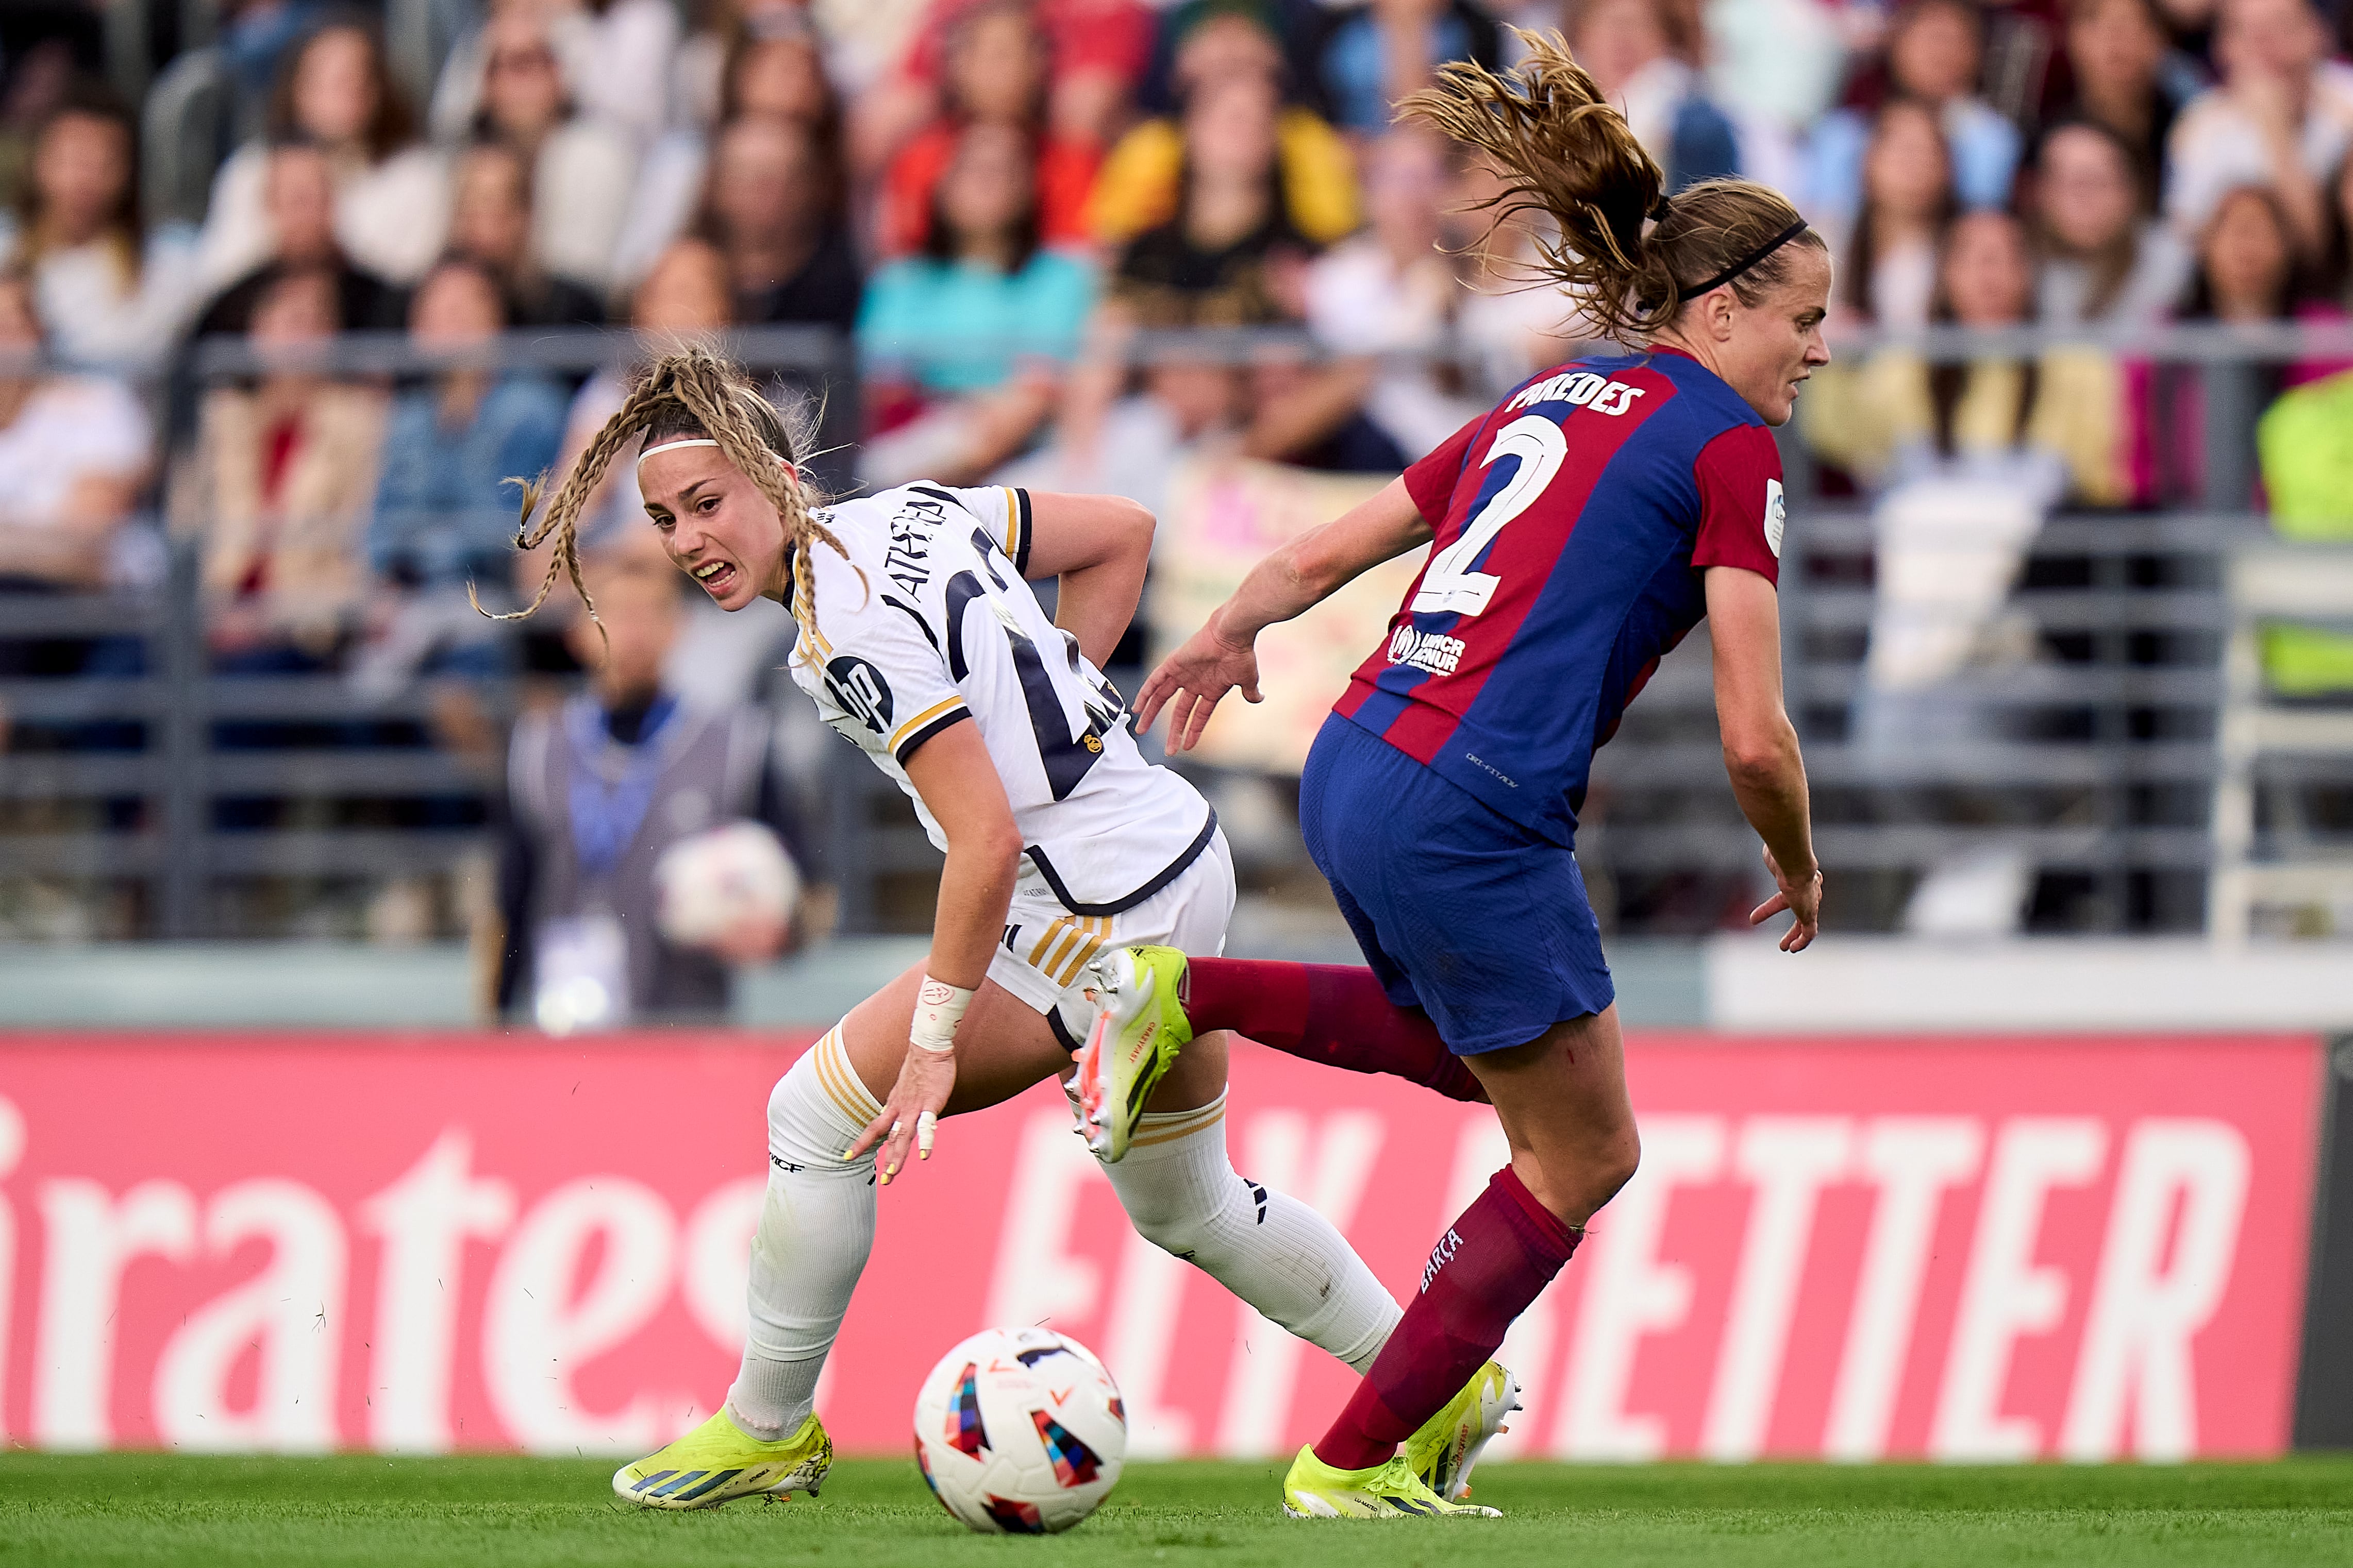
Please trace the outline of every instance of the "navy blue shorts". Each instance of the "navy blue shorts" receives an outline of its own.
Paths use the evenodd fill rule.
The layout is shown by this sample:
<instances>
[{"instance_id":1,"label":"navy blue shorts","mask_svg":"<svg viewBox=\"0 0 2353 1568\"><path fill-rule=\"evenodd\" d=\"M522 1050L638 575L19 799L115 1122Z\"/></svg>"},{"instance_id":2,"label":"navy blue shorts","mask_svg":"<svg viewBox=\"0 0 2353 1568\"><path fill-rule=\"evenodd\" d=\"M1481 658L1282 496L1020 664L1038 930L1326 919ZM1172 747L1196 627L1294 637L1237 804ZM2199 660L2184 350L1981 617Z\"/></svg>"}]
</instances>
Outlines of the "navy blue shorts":
<instances>
[{"instance_id":1,"label":"navy blue shorts","mask_svg":"<svg viewBox=\"0 0 2353 1568\"><path fill-rule=\"evenodd\" d=\"M1572 851L1498 814L1351 721L1334 715L1323 726L1303 772L1300 816L1303 837L1372 968L1395 1004L1426 1009L1446 1045L1459 1056L1529 1044L1558 1022L1599 1013L1613 1004L1614 990L1582 878Z\"/></svg>"}]
</instances>

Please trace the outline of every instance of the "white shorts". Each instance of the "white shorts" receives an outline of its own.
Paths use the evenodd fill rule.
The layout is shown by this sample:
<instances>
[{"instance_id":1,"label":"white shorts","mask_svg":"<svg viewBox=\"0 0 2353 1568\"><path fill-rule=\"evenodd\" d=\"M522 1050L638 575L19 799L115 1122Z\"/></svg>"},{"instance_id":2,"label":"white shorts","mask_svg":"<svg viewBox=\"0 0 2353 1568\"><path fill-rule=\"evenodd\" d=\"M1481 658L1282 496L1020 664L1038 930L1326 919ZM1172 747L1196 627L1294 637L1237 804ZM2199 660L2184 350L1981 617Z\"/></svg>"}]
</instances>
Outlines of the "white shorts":
<instances>
[{"instance_id":1,"label":"white shorts","mask_svg":"<svg viewBox=\"0 0 2353 1568\"><path fill-rule=\"evenodd\" d=\"M1236 898L1234 869L1227 842L1220 829L1183 873L1150 899L1117 914L1100 917L1073 916L1043 889L1018 888L1007 915L1007 929L989 966L988 978L1045 1016L1067 1047L1075 1050L1093 1023L1094 1010L1079 991L1088 963L1105 949L1145 944L1172 946L1188 954L1213 956L1221 953Z\"/></svg>"}]
</instances>

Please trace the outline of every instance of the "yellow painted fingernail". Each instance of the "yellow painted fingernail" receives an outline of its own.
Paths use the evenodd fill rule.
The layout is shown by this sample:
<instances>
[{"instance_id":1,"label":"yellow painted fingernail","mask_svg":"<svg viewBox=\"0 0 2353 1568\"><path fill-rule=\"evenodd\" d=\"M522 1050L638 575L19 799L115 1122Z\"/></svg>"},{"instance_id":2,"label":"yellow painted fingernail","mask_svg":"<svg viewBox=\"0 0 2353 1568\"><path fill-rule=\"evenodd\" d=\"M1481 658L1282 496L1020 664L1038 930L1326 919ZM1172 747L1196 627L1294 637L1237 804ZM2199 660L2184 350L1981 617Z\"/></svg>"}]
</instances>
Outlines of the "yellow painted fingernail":
<instances>
[{"instance_id":1,"label":"yellow painted fingernail","mask_svg":"<svg viewBox=\"0 0 2353 1568\"><path fill-rule=\"evenodd\" d=\"M846 1148L841 1157L845 1162L854 1157L854 1151Z\"/></svg>"}]
</instances>

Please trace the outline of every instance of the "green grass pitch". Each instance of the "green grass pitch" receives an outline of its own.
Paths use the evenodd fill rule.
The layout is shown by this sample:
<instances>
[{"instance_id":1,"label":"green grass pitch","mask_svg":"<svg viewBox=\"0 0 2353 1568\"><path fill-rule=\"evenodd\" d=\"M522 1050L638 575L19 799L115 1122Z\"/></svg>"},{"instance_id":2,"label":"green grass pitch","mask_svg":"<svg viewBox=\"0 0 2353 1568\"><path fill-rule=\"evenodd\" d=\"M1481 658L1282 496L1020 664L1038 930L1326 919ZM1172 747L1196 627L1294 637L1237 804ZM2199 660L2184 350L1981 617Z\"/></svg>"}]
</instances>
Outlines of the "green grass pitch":
<instances>
[{"instance_id":1,"label":"green grass pitch","mask_svg":"<svg viewBox=\"0 0 2353 1568\"><path fill-rule=\"evenodd\" d=\"M1096 1517L1068 1535L1042 1540L970 1536L936 1508L909 1461L844 1461L818 1501L740 1502L708 1513L653 1514L621 1509L607 1493L608 1464L521 1459L245 1458L138 1455L63 1457L0 1454L0 1564L507 1565L842 1565L846 1568L954 1568L957 1564L1219 1565L1599 1568L1602 1564L1691 1564L1697 1568L2044 1564L2353 1567L2353 1457L2239 1466L1996 1468L1659 1466L1630 1468L1499 1463L1479 1471L1477 1497L1507 1510L1504 1521L1288 1521L1278 1512L1278 1462L1135 1465Z\"/></svg>"}]
</instances>

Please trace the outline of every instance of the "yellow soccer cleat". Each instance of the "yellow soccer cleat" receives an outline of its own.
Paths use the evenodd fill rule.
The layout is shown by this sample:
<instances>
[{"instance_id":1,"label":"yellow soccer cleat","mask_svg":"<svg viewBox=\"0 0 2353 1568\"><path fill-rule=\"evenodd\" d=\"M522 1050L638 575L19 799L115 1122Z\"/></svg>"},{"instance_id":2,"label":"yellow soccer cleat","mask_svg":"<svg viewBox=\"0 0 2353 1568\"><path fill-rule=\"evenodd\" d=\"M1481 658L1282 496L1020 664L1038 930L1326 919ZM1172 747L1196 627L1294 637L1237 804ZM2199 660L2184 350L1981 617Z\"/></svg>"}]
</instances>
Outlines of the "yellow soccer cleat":
<instances>
[{"instance_id":1,"label":"yellow soccer cleat","mask_svg":"<svg viewBox=\"0 0 2353 1568\"><path fill-rule=\"evenodd\" d=\"M1302 1447L1283 1482L1283 1509L1292 1518L1500 1517L1498 1510L1445 1500L1422 1482L1402 1455L1366 1470L1341 1470L1323 1463L1310 1446Z\"/></svg>"},{"instance_id":2,"label":"yellow soccer cleat","mask_svg":"<svg viewBox=\"0 0 2353 1568\"><path fill-rule=\"evenodd\" d=\"M642 1507L681 1510L712 1508L738 1498L757 1494L783 1495L799 1489L815 1498L833 1461L833 1445L813 1412L789 1437L765 1442L743 1433L723 1409L702 1425L649 1457L622 1468L613 1475L613 1491L625 1501Z\"/></svg>"},{"instance_id":3,"label":"yellow soccer cleat","mask_svg":"<svg viewBox=\"0 0 2353 1568\"><path fill-rule=\"evenodd\" d=\"M1504 1419L1521 1407L1521 1387L1514 1376L1498 1363L1491 1360L1475 1373L1468 1384L1404 1444L1401 1454L1415 1475L1440 1498L1458 1500L1470 1495L1469 1477L1487 1442L1505 1429Z\"/></svg>"},{"instance_id":4,"label":"yellow soccer cleat","mask_svg":"<svg viewBox=\"0 0 2353 1568\"><path fill-rule=\"evenodd\" d=\"M1188 961L1181 951L1164 946L1138 946L1118 950L1090 963L1084 991L1098 1009L1095 1022L1076 1058L1076 1086L1091 1149L1107 1163L1124 1159L1146 1100L1194 1033L1177 996Z\"/></svg>"}]
</instances>

